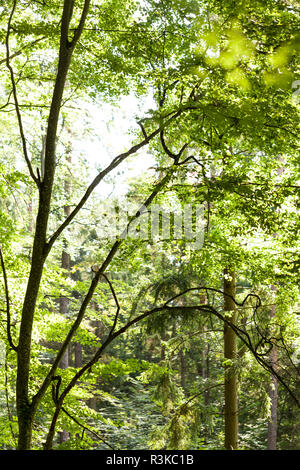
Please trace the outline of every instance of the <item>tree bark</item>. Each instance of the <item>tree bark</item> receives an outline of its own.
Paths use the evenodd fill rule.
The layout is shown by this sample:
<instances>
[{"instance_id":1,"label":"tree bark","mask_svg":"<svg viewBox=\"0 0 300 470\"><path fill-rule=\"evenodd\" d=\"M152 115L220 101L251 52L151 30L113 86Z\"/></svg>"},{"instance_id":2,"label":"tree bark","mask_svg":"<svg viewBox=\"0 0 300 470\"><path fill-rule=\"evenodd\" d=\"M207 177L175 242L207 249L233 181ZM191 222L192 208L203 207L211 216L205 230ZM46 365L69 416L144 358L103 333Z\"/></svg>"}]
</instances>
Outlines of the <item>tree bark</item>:
<instances>
[{"instance_id":1,"label":"tree bark","mask_svg":"<svg viewBox=\"0 0 300 470\"><path fill-rule=\"evenodd\" d=\"M272 376L270 388L269 392L269 396L271 400L271 415L269 419L268 425L267 446L267 450L277 450L277 416L278 394L278 381L276 377ZM277 356L277 351L274 351L273 359L275 359L275 352Z\"/></svg>"},{"instance_id":2,"label":"tree bark","mask_svg":"<svg viewBox=\"0 0 300 470\"><path fill-rule=\"evenodd\" d=\"M232 364L225 364L225 379L224 383L225 387L225 450L235 450L238 446L238 405L237 382L237 377ZM235 324L236 322L236 307L233 298L235 298L235 276L233 270L225 268L224 273L224 309L226 318L230 323ZM232 362L236 361L237 351L237 345L236 336L234 331L225 321L224 326L224 354L225 360Z\"/></svg>"},{"instance_id":3,"label":"tree bark","mask_svg":"<svg viewBox=\"0 0 300 470\"><path fill-rule=\"evenodd\" d=\"M267 450L277 450L277 418L278 396L278 380L276 376L272 374L271 378L271 382L269 392L269 397L271 401L271 412L270 417L268 422L267 443ZM276 372L277 366L278 352L276 347L273 348L270 354L270 362ZM276 314L276 310L275 305L272 305L270 315L270 323ZM277 171L278 176L282 175L284 171L284 167L280 166ZM276 286L272 285L271 290L276 294ZM280 156L278 158L280 162L284 162ZM278 236L275 232L274 237Z\"/></svg>"},{"instance_id":4,"label":"tree bark","mask_svg":"<svg viewBox=\"0 0 300 470\"><path fill-rule=\"evenodd\" d=\"M183 350L181 349L179 353L180 363L180 380L181 386L184 390L185 387L186 375L186 358Z\"/></svg>"},{"instance_id":5,"label":"tree bark","mask_svg":"<svg viewBox=\"0 0 300 470\"><path fill-rule=\"evenodd\" d=\"M71 265L71 260L70 255L68 252L67 242L68 241L64 240L64 248L62 252L61 261L61 266L67 276L68 276L70 271ZM69 313L69 304L70 302L67 296L60 296L60 314L67 316ZM70 364L69 358L70 352L70 347L68 347L65 352L61 360L60 365L60 369L67 369ZM65 429L59 433L59 442L61 443L66 442L69 438L71 434ZM65 190L65 195L67 199L70 197L71 189L71 183L68 178L65 178L64 188ZM67 203L64 207L64 216L66 217L70 216L71 208ZM71 155L67 155L67 160L70 165L71 162Z\"/></svg>"},{"instance_id":6,"label":"tree bark","mask_svg":"<svg viewBox=\"0 0 300 470\"><path fill-rule=\"evenodd\" d=\"M62 315L68 315L69 311L69 300L66 296L62 296L59 301L60 305L60 306L59 310ZM66 247L62 253L62 260L61 264L62 268L66 271L70 271L70 255L65 251ZM61 369L65 369L69 367L69 349L68 347L66 351L64 354L63 358L61 359L60 366Z\"/></svg>"},{"instance_id":7,"label":"tree bark","mask_svg":"<svg viewBox=\"0 0 300 470\"><path fill-rule=\"evenodd\" d=\"M267 450L277 450L277 417L278 395L278 380L276 376L272 375L271 378L271 382L269 392L269 397L271 401L271 414L268 422L267 443ZM270 362L276 372L277 364L277 360L278 352L276 347L273 348L270 354ZM276 314L275 305L272 305L270 316L271 321ZM276 287L272 285L272 290L276 292Z\"/></svg>"},{"instance_id":8,"label":"tree bark","mask_svg":"<svg viewBox=\"0 0 300 470\"><path fill-rule=\"evenodd\" d=\"M207 379L209 378L210 370L209 358L210 346L208 342L207 341L207 326L203 324L203 345L201 355L201 362L199 365L199 370L200 374L203 379ZM209 402L210 391L209 390L205 390L203 394L204 404L206 406L208 406ZM207 304L207 296L205 293L201 292L199 297L200 299L200 303L203 304Z\"/></svg>"},{"instance_id":9,"label":"tree bark","mask_svg":"<svg viewBox=\"0 0 300 470\"><path fill-rule=\"evenodd\" d=\"M30 450L33 419L39 403L37 399L31 402L29 396L29 380L32 334L33 322L37 299L47 253L46 248L47 231L56 162L56 154L55 150L58 122L64 89L73 51L76 43L73 38L71 44L68 38L70 21L72 16L73 0L65 0L62 13L60 43L57 73L53 93L48 120L48 124L45 142L45 163L43 179L39 179L39 202L32 253L31 266L22 310L17 357L17 371L16 400L19 430L18 450ZM88 8L90 2L86 0L84 9ZM78 30L75 35L78 41Z\"/></svg>"},{"instance_id":10,"label":"tree bark","mask_svg":"<svg viewBox=\"0 0 300 470\"><path fill-rule=\"evenodd\" d=\"M82 348L81 344L76 342L75 344L74 342L74 364L75 368L81 368L83 363L82 360Z\"/></svg>"}]
</instances>

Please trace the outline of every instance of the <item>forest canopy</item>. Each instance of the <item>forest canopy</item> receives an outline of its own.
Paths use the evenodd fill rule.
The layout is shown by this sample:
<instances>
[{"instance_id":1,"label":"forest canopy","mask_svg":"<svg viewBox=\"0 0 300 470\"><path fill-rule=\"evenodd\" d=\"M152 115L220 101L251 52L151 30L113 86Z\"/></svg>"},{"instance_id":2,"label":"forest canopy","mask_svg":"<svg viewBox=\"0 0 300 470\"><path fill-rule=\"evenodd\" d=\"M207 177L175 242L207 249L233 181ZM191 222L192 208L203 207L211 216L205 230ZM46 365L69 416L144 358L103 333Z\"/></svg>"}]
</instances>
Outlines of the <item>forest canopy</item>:
<instances>
[{"instance_id":1,"label":"forest canopy","mask_svg":"<svg viewBox=\"0 0 300 470\"><path fill-rule=\"evenodd\" d=\"M0 0L0 446L0 450L300 450L299 153L299 3L293 0L141 0Z\"/></svg>"}]
</instances>

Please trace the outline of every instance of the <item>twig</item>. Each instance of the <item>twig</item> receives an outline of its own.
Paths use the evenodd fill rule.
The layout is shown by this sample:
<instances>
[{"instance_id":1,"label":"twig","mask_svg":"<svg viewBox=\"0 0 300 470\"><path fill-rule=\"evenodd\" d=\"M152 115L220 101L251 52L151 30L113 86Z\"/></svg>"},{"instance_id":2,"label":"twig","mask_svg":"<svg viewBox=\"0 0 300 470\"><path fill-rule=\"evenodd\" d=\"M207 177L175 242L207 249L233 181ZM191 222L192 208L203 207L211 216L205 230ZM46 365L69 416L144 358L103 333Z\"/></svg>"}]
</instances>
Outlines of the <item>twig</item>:
<instances>
[{"instance_id":1,"label":"twig","mask_svg":"<svg viewBox=\"0 0 300 470\"><path fill-rule=\"evenodd\" d=\"M148 137L144 127L141 121L138 121L138 125L139 125L142 131L144 138L147 139Z\"/></svg>"},{"instance_id":2,"label":"twig","mask_svg":"<svg viewBox=\"0 0 300 470\"><path fill-rule=\"evenodd\" d=\"M85 0L84 3L81 16L78 27L75 29L74 33L73 38L70 44L71 47L75 47L75 46L79 39L82 33L84 26L85 21L87 16L90 4L90 0Z\"/></svg>"},{"instance_id":3,"label":"twig","mask_svg":"<svg viewBox=\"0 0 300 470\"><path fill-rule=\"evenodd\" d=\"M25 45L20 49L16 52L10 55L9 60L10 60L20 55L24 49L28 48L29 47L33 46L39 42L47 38L46 36L41 36L43 37L38 38L30 43L29 43ZM7 62L7 58L0 60L0 65Z\"/></svg>"},{"instance_id":4,"label":"twig","mask_svg":"<svg viewBox=\"0 0 300 470\"><path fill-rule=\"evenodd\" d=\"M8 384L8 357L9 351L6 352L5 363L5 388L6 404L9 421L9 424L13 440L16 442L16 438L12 425L12 415L9 403Z\"/></svg>"},{"instance_id":5,"label":"twig","mask_svg":"<svg viewBox=\"0 0 300 470\"><path fill-rule=\"evenodd\" d=\"M115 291L111 282L108 277L105 273L100 274L103 276L109 285L110 289L112 293L117 307L117 311L116 311L113 324L109 334L110 337L113 333L115 329L117 322L120 309L120 305L117 298Z\"/></svg>"},{"instance_id":6,"label":"twig","mask_svg":"<svg viewBox=\"0 0 300 470\"><path fill-rule=\"evenodd\" d=\"M30 174L32 178L38 187L40 186L39 180L34 173L32 167L31 162L28 155L26 140L23 127L22 119L19 106L17 95L16 83L15 81L13 68L11 67L10 62L9 38L11 26L11 22L16 8L17 0L14 0L12 9L9 17L7 30L5 43L6 47L6 65L9 71L12 85L12 89L14 98L15 106L20 134L22 142L23 152Z\"/></svg>"},{"instance_id":7,"label":"twig","mask_svg":"<svg viewBox=\"0 0 300 470\"><path fill-rule=\"evenodd\" d=\"M165 152L169 157L173 159L175 164L177 165L179 164L179 160L182 154L189 144L187 143L185 143L177 154L175 154L169 150L169 149L166 144L164 136L164 130L162 129L160 133L160 138L162 146Z\"/></svg>"},{"instance_id":8,"label":"twig","mask_svg":"<svg viewBox=\"0 0 300 470\"><path fill-rule=\"evenodd\" d=\"M181 404L179 408L181 408L185 406L195 399L196 398L204 393L205 393L209 391L214 388L224 386L224 382L220 382L220 383L215 384L204 389L202 389L202 390L191 397L182 405ZM175 412L176 414L176 411Z\"/></svg>"},{"instance_id":9,"label":"twig","mask_svg":"<svg viewBox=\"0 0 300 470\"><path fill-rule=\"evenodd\" d=\"M17 351L17 347L14 345L11 334L11 325L10 304L9 291L8 284L6 271L1 245L0 247L0 259L3 276L5 293L6 301L6 305L7 325L7 336L10 347L15 351Z\"/></svg>"}]
</instances>

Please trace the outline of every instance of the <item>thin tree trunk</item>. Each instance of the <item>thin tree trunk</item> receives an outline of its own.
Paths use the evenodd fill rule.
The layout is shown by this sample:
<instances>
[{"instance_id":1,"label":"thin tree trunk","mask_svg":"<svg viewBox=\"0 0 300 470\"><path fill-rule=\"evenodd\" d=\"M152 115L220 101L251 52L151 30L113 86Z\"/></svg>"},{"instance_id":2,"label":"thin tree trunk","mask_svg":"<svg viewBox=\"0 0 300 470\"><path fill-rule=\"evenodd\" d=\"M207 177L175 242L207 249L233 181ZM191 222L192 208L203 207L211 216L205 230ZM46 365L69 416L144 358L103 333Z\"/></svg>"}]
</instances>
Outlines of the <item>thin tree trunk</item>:
<instances>
[{"instance_id":1,"label":"thin tree trunk","mask_svg":"<svg viewBox=\"0 0 300 470\"><path fill-rule=\"evenodd\" d=\"M267 447L268 450L277 450L277 417L278 395L278 381L276 377L272 376L270 389L269 392L269 396L271 400L271 415L268 424ZM277 351L274 350L273 358L271 359L276 361L277 357ZM273 368L276 364L273 362Z\"/></svg>"},{"instance_id":2,"label":"thin tree trunk","mask_svg":"<svg viewBox=\"0 0 300 470\"><path fill-rule=\"evenodd\" d=\"M209 379L210 370L209 363L209 354L210 346L208 343L203 350L202 355L202 364L203 364L202 368L203 374L202 372L202 377L205 379ZM204 391L203 395L204 401L205 406L208 406L210 398L210 391L209 389ZM206 336L206 334L205 333L204 336L204 340ZM204 330L206 330L206 328L204 325Z\"/></svg>"},{"instance_id":3,"label":"thin tree trunk","mask_svg":"<svg viewBox=\"0 0 300 470\"><path fill-rule=\"evenodd\" d=\"M278 396L278 380L276 376L272 375L271 378L271 382L269 392L269 397L271 401L271 414L268 422L267 443L267 450L277 450L277 418ZM277 360L278 352L276 347L273 348L270 354L270 362L275 371L277 367ZM271 309L270 318L272 320L276 314L275 309L275 305L273 305ZM272 290L276 292L276 287L272 285Z\"/></svg>"},{"instance_id":4,"label":"thin tree trunk","mask_svg":"<svg viewBox=\"0 0 300 470\"><path fill-rule=\"evenodd\" d=\"M238 446L238 405L237 382L237 377L234 368L231 364L225 365L225 450L235 450ZM224 269L224 309L227 320L234 324L236 323L236 311L235 304L232 298L235 298L235 276L233 271L229 269ZM232 362L236 361L237 351L237 344L235 332L230 326L224 323L224 354L225 360Z\"/></svg>"},{"instance_id":5,"label":"thin tree trunk","mask_svg":"<svg viewBox=\"0 0 300 470\"><path fill-rule=\"evenodd\" d=\"M181 349L179 353L180 361L180 376L181 386L184 390L185 387L186 373L186 360L185 355L183 350Z\"/></svg>"},{"instance_id":6,"label":"thin tree trunk","mask_svg":"<svg viewBox=\"0 0 300 470\"><path fill-rule=\"evenodd\" d=\"M61 266L67 276L70 271L71 263L70 255L67 251L67 243L64 239L64 248L62 253L61 262ZM61 296L60 301L60 314L67 316L69 313L69 304L70 302L67 296ZM68 369L70 361L69 360L70 348L68 347L65 352L61 360L60 365L60 369ZM64 429L63 431L59 432L59 442L62 443L67 441L70 437L70 433ZM65 197L69 198L71 190L71 186L69 181L66 177L65 182ZM72 208L68 205L64 205L64 213L65 217L69 216ZM71 156L69 155L67 159L70 164L71 162Z\"/></svg>"},{"instance_id":7,"label":"thin tree trunk","mask_svg":"<svg viewBox=\"0 0 300 470\"><path fill-rule=\"evenodd\" d=\"M32 214L33 210L33 200L31 195L29 200L28 207L28 231L31 235L33 232L33 218Z\"/></svg>"},{"instance_id":8,"label":"thin tree trunk","mask_svg":"<svg viewBox=\"0 0 300 470\"><path fill-rule=\"evenodd\" d=\"M62 315L66 315L66 317L69 313L69 300L66 296L62 296L59 302L60 306L59 310ZM70 255L64 250L62 253L62 261L61 265L64 270L69 271L70 269ZM64 354L63 358L61 359L60 366L61 369L65 369L69 367L69 349L68 347L66 351Z\"/></svg>"},{"instance_id":9,"label":"thin tree trunk","mask_svg":"<svg viewBox=\"0 0 300 470\"><path fill-rule=\"evenodd\" d=\"M83 363L82 360L82 347L80 343L74 343L74 364L75 368L81 368Z\"/></svg>"},{"instance_id":10,"label":"thin tree trunk","mask_svg":"<svg viewBox=\"0 0 300 470\"><path fill-rule=\"evenodd\" d=\"M204 344L202 349L201 358L200 374L203 379L208 379L209 377L209 353L210 347L208 343L207 342L207 327L205 324L203 327L203 336L202 336ZM209 405L209 390L205 390L203 394L203 397L205 406ZM207 302L207 298L206 294L202 292L200 295L200 303L202 304L206 304Z\"/></svg>"},{"instance_id":11,"label":"thin tree trunk","mask_svg":"<svg viewBox=\"0 0 300 470\"><path fill-rule=\"evenodd\" d=\"M61 261L61 266L67 276L69 275L71 264L70 254L68 252L67 242L68 241L64 240L64 248L62 252ZM61 296L60 299L60 310L59 308L61 314L67 316L69 313L69 304L70 302L67 296ZM69 367L69 349L68 347L62 359L60 364L60 368L65 369ZM71 183L67 177L64 184L65 193L65 197L68 199L71 193ZM71 208L67 203L64 207L64 216L67 217L71 214ZM71 162L71 155L68 155L67 160L70 165Z\"/></svg>"},{"instance_id":12,"label":"thin tree trunk","mask_svg":"<svg viewBox=\"0 0 300 470\"><path fill-rule=\"evenodd\" d=\"M270 418L268 422L267 443L267 450L277 450L277 423L278 419L277 415L278 401L278 380L276 376L272 375L271 378L271 382L269 392L269 397L271 401L271 413ZM270 362L276 372L277 366L278 352L276 347L273 348L270 354ZM270 322L274 318L276 314L276 310L275 305L272 305L270 316ZM277 171L278 176L282 175L284 171L284 167L280 166ZM272 285L271 290L276 294L276 286ZM283 163L283 160L279 155L278 160ZM274 237L278 236L275 232Z\"/></svg>"}]
</instances>

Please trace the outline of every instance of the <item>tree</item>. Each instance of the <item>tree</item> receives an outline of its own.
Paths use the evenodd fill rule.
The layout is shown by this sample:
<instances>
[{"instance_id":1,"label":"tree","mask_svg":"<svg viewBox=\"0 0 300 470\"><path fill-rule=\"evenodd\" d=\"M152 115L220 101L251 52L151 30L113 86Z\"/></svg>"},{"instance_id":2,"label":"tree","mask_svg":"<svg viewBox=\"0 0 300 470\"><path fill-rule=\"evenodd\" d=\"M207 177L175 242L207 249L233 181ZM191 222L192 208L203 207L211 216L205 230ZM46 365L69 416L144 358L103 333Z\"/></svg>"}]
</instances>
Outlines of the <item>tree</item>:
<instances>
[{"instance_id":1,"label":"tree","mask_svg":"<svg viewBox=\"0 0 300 470\"><path fill-rule=\"evenodd\" d=\"M236 361L237 355L237 339L234 331L230 326L225 323L224 328L224 353L225 361L229 362L225 367L225 448L228 450L233 450L238 448L238 404L237 377L233 367L234 361ZM235 276L233 271L229 269L224 269L224 308L225 312L229 312L230 317L229 318L231 323L235 325L236 323L236 307L233 298L235 298Z\"/></svg>"}]
</instances>

